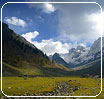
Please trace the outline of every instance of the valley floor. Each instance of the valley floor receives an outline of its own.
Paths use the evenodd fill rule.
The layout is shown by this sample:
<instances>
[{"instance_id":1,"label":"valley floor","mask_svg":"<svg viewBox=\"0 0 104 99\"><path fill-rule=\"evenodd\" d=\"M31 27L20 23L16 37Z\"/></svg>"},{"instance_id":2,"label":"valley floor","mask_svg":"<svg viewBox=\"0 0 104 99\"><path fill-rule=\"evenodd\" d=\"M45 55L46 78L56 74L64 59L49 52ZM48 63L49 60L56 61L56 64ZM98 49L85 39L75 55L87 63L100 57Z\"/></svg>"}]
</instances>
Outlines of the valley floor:
<instances>
[{"instance_id":1,"label":"valley floor","mask_svg":"<svg viewBox=\"0 0 104 99\"><path fill-rule=\"evenodd\" d=\"M20 77L3 77L3 91L6 95L11 96L31 96L29 95L36 96L34 95L39 96L43 96L41 95L48 96L93 96L97 95L100 91L100 78L95 78L97 79L92 78L88 78L72 77L36 77L32 78ZM99 97L98 99L104 99L104 90ZM104 87L104 79L103 81L103 89ZM52 99L54 99L53 97ZM70 99L69 97L68 99ZM72 99L74 99L73 97Z\"/></svg>"}]
</instances>

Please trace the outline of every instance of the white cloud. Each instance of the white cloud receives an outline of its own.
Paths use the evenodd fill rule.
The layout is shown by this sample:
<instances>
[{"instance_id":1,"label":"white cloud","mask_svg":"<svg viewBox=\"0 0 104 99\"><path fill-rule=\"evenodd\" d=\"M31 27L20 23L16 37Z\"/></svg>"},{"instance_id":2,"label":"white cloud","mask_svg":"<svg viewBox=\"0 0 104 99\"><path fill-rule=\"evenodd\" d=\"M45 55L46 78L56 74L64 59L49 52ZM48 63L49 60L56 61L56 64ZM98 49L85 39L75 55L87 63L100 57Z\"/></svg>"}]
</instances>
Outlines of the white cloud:
<instances>
[{"instance_id":1,"label":"white cloud","mask_svg":"<svg viewBox=\"0 0 104 99\"><path fill-rule=\"evenodd\" d=\"M46 3L48 2L41 4L31 4L33 3L28 4L29 8L40 8L44 13L48 13L49 14L55 11L56 9L54 5L50 3ZM32 1L34 0L30 0L28 1Z\"/></svg>"},{"instance_id":2,"label":"white cloud","mask_svg":"<svg viewBox=\"0 0 104 99\"><path fill-rule=\"evenodd\" d=\"M64 6L64 4L62 5L55 5L55 6L58 10L58 18L59 18L58 22L59 22L57 30L59 34L60 35L56 38L63 41L79 42L86 43L84 42L92 44L94 41L100 37L101 29L102 25L104 27L104 17L103 15L103 20L101 20L99 11L100 12L99 8L95 7L97 6L95 5L92 6L92 4L90 5L84 4L86 5L81 4L83 5L74 4L69 6L69 5ZM104 34L104 28L103 29L103 36ZM101 21L103 21L103 25L100 24L102 24ZM72 6L75 5L76 7ZM57 6L59 7L56 7Z\"/></svg>"},{"instance_id":3,"label":"white cloud","mask_svg":"<svg viewBox=\"0 0 104 99\"><path fill-rule=\"evenodd\" d=\"M35 46L41 50L48 55L51 55L57 52L58 53L68 53L69 50L72 45L65 43L61 44L63 43L59 41L55 41L52 39L48 39L50 40L42 40L40 43L36 41L32 42Z\"/></svg>"},{"instance_id":4,"label":"white cloud","mask_svg":"<svg viewBox=\"0 0 104 99\"><path fill-rule=\"evenodd\" d=\"M52 4L48 3L44 3L43 6L43 12L47 13L51 13L55 11L56 10L54 6Z\"/></svg>"},{"instance_id":5,"label":"white cloud","mask_svg":"<svg viewBox=\"0 0 104 99\"><path fill-rule=\"evenodd\" d=\"M104 11L101 15L101 13L93 13L89 15L86 15L86 16L88 20L89 21L94 23L94 26L93 24L92 29L98 33L99 33L99 36L102 32L104 37L104 27L103 29L104 25Z\"/></svg>"},{"instance_id":6,"label":"white cloud","mask_svg":"<svg viewBox=\"0 0 104 99\"><path fill-rule=\"evenodd\" d=\"M23 20L16 17L10 17L12 18L5 17L4 21L5 19L5 23L6 22L13 25L18 26L26 27L24 26L26 26L26 22Z\"/></svg>"},{"instance_id":7,"label":"white cloud","mask_svg":"<svg viewBox=\"0 0 104 99\"><path fill-rule=\"evenodd\" d=\"M35 32L29 32L21 35L26 39L26 40L32 43L32 39L37 37L39 34L39 32L37 31L33 31Z\"/></svg>"},{"instance_id":8,"label":"white cloud","mask_svg":"<svg viewBox=\"0 0 104 99\"><path fill-rule=\"evenodd\" d=\"M37 37L39 34L39 32L37 31L33 31L35 32L29 32L21 35L26 39L26 40L33 44L39 49L41 50L48 55L53 55L55 53L60 53L64 54L69 52L69 48L70 49L74 47L77 47L77 45L80 45L85 47L87 46L83 43L79 43L79 44L76 42L74 44L70 43L63 43L60 41L54 41L53 39L45 40L40 41L42 42L32 41L32 39Z\"/></svg>"},{"instance_id":9,"label":"white cloud","mask_svg":"<svg viewBox=\"0 0 104 99\"><path fill-rule=\"evenodd\" d=\"M83 43L79 43L79 44L76 42L74 44L70 43L63 43L60 41L55 41L52 39L48 39L50 40L42 40L41 42L33 41L32 44L33 44L38 48L48 55L53 55L55 53L59 53L64 54L69 52L69 49L74 48L76 48L78 45L85 47L87 46Z\"/></svg>"},{"instance_id":10,"label":"white cloud","mask_svg":"<svg viewBox=\"0 0 104 99\"><path fill-rule=\"evenodd\" d=\"M45 40L40 41L42 42L32 41L32 39L37 37L39 34L39 32L37 31L33 31L35 32L30 32L20 35L22 36L28 41L33 44L39 49L41 50L48 55L51 55L57 52L58 53L68 53L69 49L73 46L71 44L63 43L62 45L62 42L58 41L54 41L53 39Z\"/></svg>"},{"instance_id":11,"label":"white cloud","mask_svg":"<svg viewBox=\"0 0 104 99\"><path fill-rule=\"evenodd\" d=\"M33 44L39 49L41 50L48 55L51 55L57 52L58 53L68 53L70 46L71 48L70 44L65 43L63 44L59 41L54 41L53 39L45 40L40 41L42 42L32 41L32 39L37 37L39 34L39 32L37 31L33 31L35 32L30 32L20 35L22 36L28 41Z\"/></svg>"},{"instance_id":12,"label":"white cloud","mask_svg":"<svg viewBox=\"0 0 104 99\"><path fill-rule=\"evenodd\" d=\"M20 35L22 36L28 41L36 46L37 48L41 50L48 55L51 55L55 53L64 53L62 54L67 53L68 53L69 49L73 46L72 45L67 43L63 43L59 41L54 41L53 39L45 40L40 41L42 42L32 41L32 39L37 37L39 34L39 32L37 31L33 31L35 32L30 32Z\"/></svg>"}]
</instances>

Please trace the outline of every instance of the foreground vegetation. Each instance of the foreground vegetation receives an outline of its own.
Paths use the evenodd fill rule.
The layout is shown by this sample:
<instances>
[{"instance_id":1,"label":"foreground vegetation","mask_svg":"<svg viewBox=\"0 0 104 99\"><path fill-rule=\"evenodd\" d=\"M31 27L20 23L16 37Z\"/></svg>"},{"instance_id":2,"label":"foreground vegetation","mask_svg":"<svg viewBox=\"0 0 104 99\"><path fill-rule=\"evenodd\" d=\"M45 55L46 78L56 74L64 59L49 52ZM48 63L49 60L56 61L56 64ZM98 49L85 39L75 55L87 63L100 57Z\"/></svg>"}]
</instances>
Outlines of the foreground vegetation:
<instances>
[{"instance_id":1,"label":"foreground vegetation","mask_svg":"<svg viewBox=\"0 0 104 99\"><path fill-rule=\"evenodd\" d=\"M51 94L56 95L65 95L69 96L67 95L76 96L91 96L89 95L93 96L97 95L100 91L100 78L88 78L72 77L41 77L29 78L23 77L25 78L21 77L3 77L3 90L5 94L9 96L14 95L12 96L21 95L53 95ZM99 99L101 98L102 99L104 98L104 92L102 92L102 93L99 97ZM104 87L104 79L103 81L103 89Z\"/></svg>"}]
</instances>

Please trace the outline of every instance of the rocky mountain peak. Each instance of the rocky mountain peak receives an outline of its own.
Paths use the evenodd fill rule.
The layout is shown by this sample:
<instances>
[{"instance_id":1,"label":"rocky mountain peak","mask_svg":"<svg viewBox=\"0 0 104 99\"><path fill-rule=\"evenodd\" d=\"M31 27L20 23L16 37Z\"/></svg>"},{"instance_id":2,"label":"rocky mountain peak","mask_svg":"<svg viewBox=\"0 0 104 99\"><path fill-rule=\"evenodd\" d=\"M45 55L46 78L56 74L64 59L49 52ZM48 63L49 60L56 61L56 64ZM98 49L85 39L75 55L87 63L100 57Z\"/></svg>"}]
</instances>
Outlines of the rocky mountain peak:
<instances>
[{"instance_id":1,"label":"rocky mountain peak","mask_svg":"<svg viewBox=\"0 0 104 99\"><path fill-rule=\"evenodd\" d=\"M81 51L85 51L85 47L81 46L77 46L77 48L76 49Z\"/></svg>"},{"instance_id":2,"label":"rocky mountain peak","mask_svg":"<svg viewBox=\"0 0 104 99\"><path fill-rule=\"evenodd\" d=\"M76 48L72 48L69 50L69 54L76 53L80 53L85 51L86 50L85 47L81 46L77 46Z\"/></svg>"},{"instance_id":3,"label":"rocky mountain peak","mask_svg":"<svg viewBox=\"0 0 104 99\"><path fill-rule=\"evenodd\" d=\"M92 56L101 51L101 38L98 38L93 44L90 49L87 56ZM102 39L102 48L104 48L104 36Z\"/></svg>"},{"instance_id":4,"label":"rocky mountain peak","mask_svg":"<svg viewBox=\"0 0 104 99\"><path fill-rule=\"evenodd\" d=\"M90 49L85 47L81 46L80 45L75 48L71 48L69 51L69 53L64 54L60 54L56 53L52 56L56 57L53 59L56 60L60 57L61 59L62 57L61 61L63 59L67 64L71 64L71 65L75 66L86 63L90 61L94 61L92 60L100 58L101 44L101 38L98 38L92 45ZM104 53L104 36L102 39L103 43L102 41L103 53ZM102 55L104 56L104 54ZM57 62L59 62L58 60Z\"/></svg>"},{"instance_id":5,"label":"rocky mountain peak","mask_svg":"<svg viewBox=\"0 0 104 99\"><path fill-rule=\"evenodd\" d=\"M76 49L75 48L71 48L69 51L69 53L71 53L75 52Z\"/></svg>"},{"instance_id":6,"label":"rocky mountain peak","mask_svg":"<svg viewBox=\"0 0 104 99\"><path fill-rule=\"evenodd\" d=\"M59 57L59 55L60 54L56 53L52 56Z\"/></svg>"}]
</instances>

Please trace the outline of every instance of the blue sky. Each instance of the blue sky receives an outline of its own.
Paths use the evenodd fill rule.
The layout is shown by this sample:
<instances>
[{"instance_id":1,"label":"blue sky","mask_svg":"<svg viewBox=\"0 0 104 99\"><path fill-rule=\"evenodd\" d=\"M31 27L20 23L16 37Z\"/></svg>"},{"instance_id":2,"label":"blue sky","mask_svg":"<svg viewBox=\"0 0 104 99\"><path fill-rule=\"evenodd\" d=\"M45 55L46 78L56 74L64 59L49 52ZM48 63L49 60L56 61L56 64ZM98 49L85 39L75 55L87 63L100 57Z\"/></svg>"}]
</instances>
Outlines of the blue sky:
<instances>
[{"instance_id":1,"label":"blue sky","mask_svg":"<svg viewBox=\"0 0 104 99\"><path fill-rule=\"evenodd\" d=\"M100 13L100 9L98 5L94 4L58 4L46 3L44 4L8 4L4 6L3 11L3 22L7 23L9 26L9 28L13 29L16 33L24 37L30 42L40 49L45 53L48 55L53 54L56 52L59 53L66 53L68 52L70 48L75 47L79 45L85 46L88 48L94 41L100 37L101 23ZM104 6L104 1L100 1L99 4L103 6L102 7ZM2 0L1 6L6 0L4 1ZM8 0L11 1L17 1L15 0ZM77 0L80 1L82 0ZM96 0L91 0L94 1ZM31 1L33 0L29 0ZM57 1L59 0L55 0ZM85 1L87 0L83 0Z\"/></svg>"},{"instance_id":2,"label":"blue sky","mask_svg":"<svg viewBox=\"0 0 104 99\"><path fill-rule=\"evenodd\" d=\"M7 18L16 17L25 21L26 22L26 26L25 27L17 26L12 25L14 24L9 24L9 27L15 31L17 33L21 35L21 34L36 30L36 31L40 31L38 32L42 34L39 34L42 36L38 38L37 36L37 40L40 41L43 39L49 39L55 37L57 35L57 31L56 28L58 23L57 18L57 13L55 12L51 14L44 13L40 10L43 10L39 8L30 8L28 5L24 4L8 4L4 7L3 12L3 17L4 21L3 19L4 23L5 21L6 16ZM19 5L19 9L18 7ZM8 23L7 21L6 23ZM9 12L11 13L8 13Z\"/></svg>"}]
</instances>

